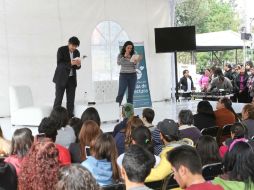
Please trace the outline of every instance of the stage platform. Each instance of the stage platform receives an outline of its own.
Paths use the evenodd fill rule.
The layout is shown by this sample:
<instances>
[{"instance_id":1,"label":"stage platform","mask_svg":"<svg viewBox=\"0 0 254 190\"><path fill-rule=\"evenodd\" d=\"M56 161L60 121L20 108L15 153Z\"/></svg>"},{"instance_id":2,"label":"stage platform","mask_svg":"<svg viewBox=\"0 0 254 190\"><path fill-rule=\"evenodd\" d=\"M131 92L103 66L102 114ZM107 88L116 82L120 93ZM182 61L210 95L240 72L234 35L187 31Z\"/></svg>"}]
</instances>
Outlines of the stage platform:
<instances>
[{"instance_id":1,"label":"stage platform","mask_svg":"<svg viewBox=\"0 0 254 190\"><path fill-rule=\"evenodd\" d=\"M155 115L154 124L156 124L160 121L166 118L173 119L177 121L178 119L178 113L183 109L190 109L194 114L196 113L197 105L200 100L189 100L191 101L172 102L174 101L153 102L153 108L155 111ZM101 104L95 105L95 108L97 108L101 118L102 122L103 122L101 128L104 132L107 132L112 131L117 122L115 121L120 118L118 117L120 116L120 112L119 108L115 106L115 103L109 103L105 104ZM11 137L14 131L18 128L25 127L23 126L12 126L10 122L10 118L6 117L8 118L0 118L0 124L2 128L3 132L3 133L7 139L11 139ZM241 103L233 103L233 108L235 109L236 113L241 113L242 107L245 105ZM80 115L86 108L86 106L78 106L77 110L79 114L78 116L82 116ZM143 108L136 108L135 111L135 115L137 115L141 116ZM29 127L33 132L34 135L38 133L38 131L37 127ZM216 106L216 102L211 102L212 105L215 111Z\"/></svg>"}]
</instances>

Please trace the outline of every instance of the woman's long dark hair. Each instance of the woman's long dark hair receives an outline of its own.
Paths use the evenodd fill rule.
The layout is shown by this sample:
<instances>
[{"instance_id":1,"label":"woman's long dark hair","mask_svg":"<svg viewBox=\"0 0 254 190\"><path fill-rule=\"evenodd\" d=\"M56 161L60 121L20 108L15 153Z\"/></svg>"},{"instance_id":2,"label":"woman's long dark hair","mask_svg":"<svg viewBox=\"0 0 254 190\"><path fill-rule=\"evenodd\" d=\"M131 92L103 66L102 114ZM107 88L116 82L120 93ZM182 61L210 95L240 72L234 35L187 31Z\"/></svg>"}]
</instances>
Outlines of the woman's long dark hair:
<instances>
[{"instance_id":1,"label":"woman's long dark hair","mask_svg":"<svg viewBox=\"0 0 254 190\"><path fill-rule=\"evenodd\" d=\"M211 117L215 118L215 114L214 113L213 108L209 102L210 101L206 101L206 100L204 101L200 101L198 104L197 109L197 113L199 113L211 116Z\"/></svg>"},{"instance_id":2,"label":"woman's long dark hair","mask_svg":"<svg viewBox=\"0 0 254 190\"><path fill-rule=\"evenodd\" d=\"M223 82L224 80L225 79L222 71L221 68L216 68L214 72L214 75L220 79L218 80Z\"/></svg>"},{"instance_id":3,"label":"woman's long dark hair","mask_svg":"<svg viewBox=\"0 0 254 190\"><path fill-rule=\"evenodd\" d=\"M132 51L131 49L130 56L132 56L134 54L135 50L134 51L134 46L133 42L129 41L126 41L123 46L120 53L123 57L124 56L126 51L126 47L129 45L133 46L132 47Z\"/></svg>"},{"instance_id":4,"label":"woman's long dark hair","mask_svg":"<svg viewBox=\"0 0 254 190\"><path fill-rule=\"evenodd\" d=\"M199 153L201 160L203 166L209 164L221 162L221 158L219 154L219 149L218 145L216 141L213 137L206 135L202 136L201 136L198 141L196 147L198 153Z\"/></svg>"},{"instance_id":5,"label":"woman's long dark hair","mask_svg":"<svg viewBox=\"0 0 254 190\"><path fill-rule=\"evenodd\" d=\"M233 146L232 150L227 152L223 161L224 169L224 173L228 174L229 180L236 181L240 181L245 183L245 189L251 190L251 184L253 187L254 179L254 167L253 163L254 157L254 153L253 149L248 143L244 142L238 142Z\"/></svg>"},{"instance_id":6,"label":"woman's long dark hair","mask_svg":"<svg viewBox=\"0 0 254 190\"><path fill-rule=\"evenodd\" d=\"M225 107L227 109L233 113L235 117L235 120L236 122L240 120L240 119L236 113L235 112L233 108L232 107L232 102L229 98L225 97L221 98L220 102L221 100L221 102Z\"/></svg>"}]
</instances>

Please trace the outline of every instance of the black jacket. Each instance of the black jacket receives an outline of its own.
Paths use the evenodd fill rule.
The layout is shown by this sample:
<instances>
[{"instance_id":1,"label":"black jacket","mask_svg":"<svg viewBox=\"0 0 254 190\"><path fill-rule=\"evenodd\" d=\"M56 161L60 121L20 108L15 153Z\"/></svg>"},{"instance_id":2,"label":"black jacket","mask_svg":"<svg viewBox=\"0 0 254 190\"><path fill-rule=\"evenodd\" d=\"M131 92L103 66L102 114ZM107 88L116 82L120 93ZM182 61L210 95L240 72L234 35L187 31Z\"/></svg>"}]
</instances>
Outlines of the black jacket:
<instances>
[{"instance_id":1,"label":"black jacket","mask_svg":"<svg viewBox=\"0 0 254 190\"><path fill-rule=\"evenodd\" d=\"M193 116L194 120L194 126L196 126L200 131L204 128L207 128L211 127L216 126L216 120L215 116L210 115L201 113L198 113Z\"/></svg>"},{"instance_id":2,"label":"black jacket","mask_svg":"<svg viewBox=\"0 0 254 190\"><path fill-rule=\"evenodd\" d=\"M240 76L242 75L238 74L236 78L234 80L234 88L235 92L238 92L240 89ZM248 90L247 86L247 82L249 77L247 73L244 75L243 83L244 89L242 90Z\"/></svg>"},{"instance_id":3,"label":"black jacket","mask_svg":"<svg viewBox=\"0 0 254 190\"><path fill-rule=\"evenodd\" d=\"M180 80L179 84L181 89L185 91L187 91L188 87L187 78L183 76ZM191 89L194 90L194 85L191 77L189 76L190 81L191 79Z\"/></svg>"},{"instance_id":4,"label":"black jacket","mask_svg":"<svg viewBox=\"0 0 254 190\"><path fill-rule=\"evenodd\" d=\"M59 48L57 52L57 65L53 79L53 82L57 84L55 85L65 86L68 80L69 75L72 67L72 70L73 68L73 75L75 78L76 81L76 69L80 69L80 65L79 67L75 65L73 67L71 64L71 62L69 50L68 46L63 46ZM78 50L76 49L73 53L73 59L77 57L80 57L80 54ZM77 80L76 83L75 85L77 85Z\"/></svg>"}]
</instances>

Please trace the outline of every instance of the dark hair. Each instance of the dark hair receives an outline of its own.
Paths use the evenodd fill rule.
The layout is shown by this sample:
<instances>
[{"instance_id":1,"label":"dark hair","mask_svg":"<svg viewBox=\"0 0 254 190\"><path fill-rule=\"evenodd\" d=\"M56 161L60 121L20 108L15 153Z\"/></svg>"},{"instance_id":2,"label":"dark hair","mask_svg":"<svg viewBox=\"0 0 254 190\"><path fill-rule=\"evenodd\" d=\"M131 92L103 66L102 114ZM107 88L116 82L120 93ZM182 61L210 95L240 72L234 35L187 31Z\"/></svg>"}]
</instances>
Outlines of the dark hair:
<instances>
[{"instance_id":1,"label":"dark hair","mask_svg":"<svg viewBox=\"0 0 254 190\"><path fill-rule=\"evenodd\" d=\"M237 115L232 107L232 102L229 98L225 97L224 97L220 99L220 101L225 107L227 109L233 113L235 117L235 120L238 121L239 117L238 119L238 115Z\"/></svg>"},{"instance_id":2,"label":"dark hair","mask_svg":"<svg viewBox=\"0 0 254 190\"><path fill-rule=\"evenodd\" d=\"M224 76L221 68L216 68L214 72L215 77L218 77L219 79L219 81L224 81Z\"/></svg>"},{"instance_id":3,"label":"dark hair","mask_svg":"<svg viewBox=\"0 0 254 190\"><path fill-rule=\"evenodd\" d=\"M70 38L68 42L68 43L73 45L78 46L80 45L80 42L78 38L74 36Z\"/></svg>"},{"instance_id":4,"label":"dark hair","mask_svg":"<svg viewBox=\"0 0 254 190\"><path fill-rule=\"evenodd\" d=\"M102 133L100 129L100 128L95 121L89 120L83 123L79 136L80 147L81 159L82 160L86 160L86 157L85 146L90 146L90 144L96 137Z\"/></svg>"},{"instance_id":5,"label":"dark hair","mask_svg":"<svg viewBox=\"0 0 254 190\"><path fill-rule=\"evenodd\" d=\"M137 116L132 116L132 118L131 116L127 122L125 130L124 128L125 132L125 145L128 146L131 144L131 133L133 130L133 129L138 127L143 126L143 123L141 119Z\"/></svg>"},{"instance_id":6,"label":"dark hair","mask_svg":"<svg viewBox=\"0 0 254 190\"><path fill-rule=\"evenodd\" d=\"M39 142L35 142L32 146L29 152L22 162L21 166L21 170L19 175L18 178L19 182L18 186L20 190L30 189L42 189L53 190L55 189L55 185L57 182L57 174L59 169L58 154L58 150L54 144L53 142L47 141L41 141Z\"/></svg>"},{"instance_id":7,"label":"dark hair","mask_svg":"<svg viewBox=\"0 0 254 190\"><path fill-rule=\"evenodd\" d=\"M247 104L243 107L243 111L248 113L248 119L250 119L254 120L254 108L253 104Z\"/></svg>"},{"instance_id":8,"label":"dark hair","mask_svg":"<svg viewBox=\"0 0 254 190\"><path fill-rule=\"evenodd\" d=\"M147 122L152 123L155 115L154 110L150 108L147 108L143 109L142 115L145 119L146 117Z\"/></svg>"},{"instance_id":9,"label":"dark hair","mask_svg":"<svg viewBox=\"0 0 254 190\"><path fill-rule=\"evenodd\" d=\"M130 53L130 57L131 56L134 54L135 50L134 51L135 48L133 42L129 41L126 41L123 46L120 53L123 57L124 56L126 51L126 47L129 45L131 45L133 47Z\"/></svg>"},{"instance_id":10,"label":"dark hair","mask_svg":"<svg viewBox=\"0 0 254 190\"><path fill-rule=\"evenodd\" d=\"M83 113L81 117L81 120L83 123L88 120L92 120L96 122L98 125L99 127L101 124L101 122L99 114L97 110L93 107L90 107L86 109Z\"/></svg>"},{"instance_id":11,"label":"dark hair","mask_svg":"<svg viewBox=\"0 0 254 190\"><path fill-rule=\"evenodd\" d=\"M254 182L254 165L253 167L254 154L253 149L248 143L244 142L237 142L230 151L227 152L224 158L223 162L224 168L224 172L228 174L229 180L237 181L241 181L245 183L246 187L250 187ZM244 188L247 189L251 189L249 188Z\"/></svg>"},{"instance_id":12,"label":"dark hair","mask_svg":"<svg viewBox=\"0 0 254 190\"><path fill-rule=\"evenodd\" d=\"M197 106L197 113L200 113L211 116L211 117L215 118L215 114L214 113L213 108L210 103L209 101L203 100L205 101L200 101Z\"/></svg>"},{"instance_id":13,"label":"dark hair","mask_svg":"<svg viewBox=\"0 0 254 190\"><path fill-rule=\"evenodd\" d=\"M57 134L57 127L56 129L57 124L56 121L55 121L49 117L45 117L45 119L44 117L38 127L38 132L40 133L44 133L46 137L51 139L54 143L55 142Z\"/></svg>"},{"instance_id":14,"label":"dark hair","mask_svg":"<svg viewBox=\"0 0 254 190\"><path fill-rule=\"evenodd\" d=\"M56 185L56 190L69 190L73 189L80 190L100 190L100 186L96 183L96 181L90 172L86 168L79 164L72 164L72 165L61 167L58 174L58 181Z\"/></svg>"},{"instance_id":15,"label":"dark hair","mask_svg":"<svg viewBox=\"0 0 254 190\"><path fill-rule=\"evenodd\" d=\"M246 133L246 128L241 124L243 123L236 122L231 126L230 130L232 134L233 132L234 136L234 139L244 138L244 137Z\"/></svg>"},{"instance_id":16,"label":"dark hair","mask_svg":"<svg viewBox=\"0 0 254 190\"><path fill-rule=\"evenodd\" d=\"M178 116L179 120L179 124L182 125L192 125L193 123L193 115L191 111L189 110L181 110Z\"/></svg>"},{"instance_id":17,"label":"dark hair","mask_svg":"<svg viewBox=\"0 0 254 190\"><path fill-rule=\"evenodd\" d=\"M3 138L3 133L0 125L0 137Z\"/></svg>"},{"instance_id":18,"label":"dark hair","mask_svg":"<svg viewBox=\"0 0 254 190\"><path fill-rule=\"evenodd\" d=\"M78 117L74 117L69 120L69 125L73 128L76 138L76 143L80 142L79 141L79 139L78 139L80 131L82 126L82 122L81 119L77 118Z\"/></svg>"},{"instance_id":19,"label":"dark hair","mask_svg":"<svg viewBox=\"0 0 254 190\"><path fill-rule=\"evenodd\" d=\"M189 171L193 174L202 174L202 167L201 160L195 148L192 147L187 145L183 145L170 150L167 154L167 158L168 160L174 168L178 171L181 165L189 169Z\"/></svg>"},{"instance_id":20,"label":"dark hair","mask_svg":"<svg viewBox=\"0 0 254 190\"><path fill-rule=\"evenodd\" d=\"M183 75L187 72L189 71L187 70L183 70Z\"/></svg>"},{"instance_id":21,"label":"dark hair","mask_svg":"<svg viewBox=\"0 0 254 190\"><path fill-rule=\"evenodd\" d=\"M136 143L137 144L141 146L149 151L153 154L154 154L154 147L153 147L151 131L146 127L144 126L139 126L141 127L134 128L131 134L132 140L134 140Z\"/></svg>"},{"instance_id":22,"label":"dark hair","mask_svg":"<svg viewBox=\"0 0 254 190\"><path fill-rule=\"evenodd\" d=\"M209 164L221 162L221 158L219 154L219 149L218 145L216 141L212 136L204 135L199 138L196 145L197 152L198 152L201 159L202 164L203 166Z\"/></svg>"},{"instance_id":23,"label":"dark hair","mask_svg":"<svg viewBox=\"0 0 254 190\"><path fill-rule=\"evenodd\" d=\"M69 120L68 113L67 109L63 107L59 106L58 106L56 107L52 110L52 111L50 115L50 119L51 118L56 121L58 125L57 124L57 129L58 131L61 127L65 127L68 123Z\"/></svg>"},{"instance_id":24,"label":"dark hair","mask_svg":"<svg viewBox=\"0 0 254 190\"><path fill-rule=\"evenodd\" d=\"M131 182L143 183L148 175L149 175L152 167L154 166L155 162L155 157L151 153L140 146L138 145L131 145L127 150L124 155L122 165L125 171L128 178Z\"/></svg>"},{"instance_id":25,"label":"dark hair","mask_svg":"<svg viewBox=\"0 0 254 190\"><path fill-rule=\"evenodd\" d=\"M112 168L112 177L115 181L119 181L120 180L120 176L117 163L116 161L118 156L117 151L117 149L115 141L112 135L108 134L109 133L105 133L98 136L95 141L92 142L90 150L91 150L92 155L98 160L106 159L107 161L111 162Z\"/></svg>"},{"instance_id":26,"label":"dark hair","mask_svg":"<svg viewBox=\"0 0 254 190\"><path fill-rule=\"evenodd\" d=\"M11 155L16 155L20 158L22 158L27 154L30 149L31 145L32 147L33 140L32 131L30 129L26 128L22 128L20 129L16 129L12 137L11 148Z\"/></svg>"}]
</instances>

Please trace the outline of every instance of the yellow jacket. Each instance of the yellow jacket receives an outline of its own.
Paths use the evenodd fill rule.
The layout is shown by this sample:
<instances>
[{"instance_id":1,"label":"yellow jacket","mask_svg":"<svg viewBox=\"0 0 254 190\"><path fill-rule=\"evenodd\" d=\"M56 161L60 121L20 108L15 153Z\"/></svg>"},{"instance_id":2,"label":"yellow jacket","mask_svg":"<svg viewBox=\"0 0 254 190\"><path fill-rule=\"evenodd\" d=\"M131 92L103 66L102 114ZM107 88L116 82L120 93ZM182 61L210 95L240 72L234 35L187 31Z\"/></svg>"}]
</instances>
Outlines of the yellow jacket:
<instances>
[{"instance_id":1,"label":"yellow jacket","mask_svg":"<svg viewBox=\"0 0 254 190\"><path fill-rule=\"evenodd\" d=\"M174 148L178 146L184 145L188 145L193 146L193 142L189 139L185 138L181 140L169 143L168 145L163 148L161 154L160 152L160 157L161 159L159 164L154 168L153 167L149 175L146 179L145 182L159 181L164 179L166 177L171 173L172 173L172 168L170 163L168 162L167 157L167 152Z\"/></svg>"}]
</instances>

